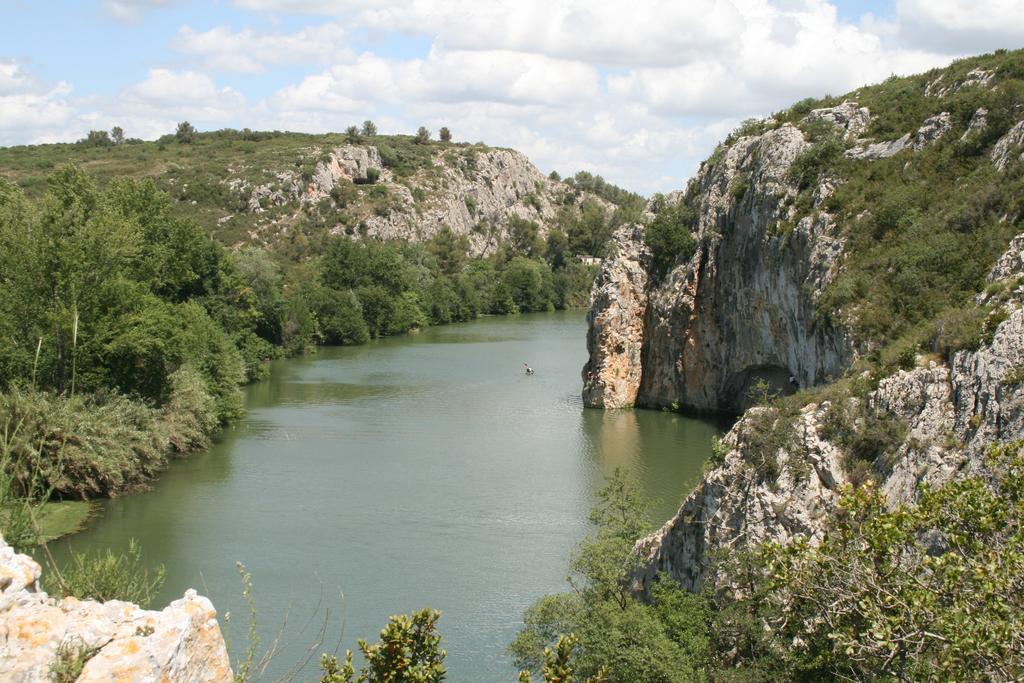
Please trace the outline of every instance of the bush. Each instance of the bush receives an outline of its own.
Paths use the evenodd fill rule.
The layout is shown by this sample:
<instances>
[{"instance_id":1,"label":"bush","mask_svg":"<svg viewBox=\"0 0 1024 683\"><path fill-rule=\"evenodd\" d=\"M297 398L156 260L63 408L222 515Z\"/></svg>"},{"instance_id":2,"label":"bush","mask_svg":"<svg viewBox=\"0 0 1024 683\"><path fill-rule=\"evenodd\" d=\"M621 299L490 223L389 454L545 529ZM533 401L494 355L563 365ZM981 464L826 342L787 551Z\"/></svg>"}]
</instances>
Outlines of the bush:
<instances>
[{"instance_id":1,"label":"bush","mask_svg":"<svg viewBox=\"0 0 1024 683\"><path fill-rule=\"evenodd\" d=\"M684 202L673 205L662 206L651 223L646 228L645 241L652 254L650 273L656 282L662 281L675 264L689 260L696 251L697 243L692 233L696 219L696 212Z\"/></svg>"},{"instance_id":2,"label":"bush","mask_svg":"<svg viewBox=\"0 0 1024 683\"><path fill-rule=\"evenodd\" d=\"M143 564L140 546L132 539L126 552L116 554L109 548L88 553L72 552L70 562L62 568L51 567L43 576L44 590L53 595L69 595L84 600L96 600L101 602L120 600L134 603L145 609L150 605L164 583L165 571L162 565L151 571Z\"/></svg>"},{"instance_id":3,"label":"bush","mask_svg":"<svg viewBox=\"0 0 1024 683\"><path fill-rule=\"evenodd\" d=\"M183 121L178 124L174 137L180 144L190 144L196 141L197 135L196 129L187 121Z\"/></svg>"}]
</instances>

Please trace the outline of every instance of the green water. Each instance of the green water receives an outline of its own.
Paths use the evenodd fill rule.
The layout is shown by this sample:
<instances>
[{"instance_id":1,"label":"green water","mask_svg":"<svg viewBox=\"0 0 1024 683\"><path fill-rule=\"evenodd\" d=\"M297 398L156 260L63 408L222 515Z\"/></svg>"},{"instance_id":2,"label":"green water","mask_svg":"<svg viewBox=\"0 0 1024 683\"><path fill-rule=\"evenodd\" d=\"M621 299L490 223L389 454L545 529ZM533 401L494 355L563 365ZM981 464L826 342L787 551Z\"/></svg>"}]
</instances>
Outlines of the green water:
<instances>
[{"instance_id":1,"label":"green water","mask_svg":"<svg viewBox=\"0 0 1024 683\"><path fill-rule=\"evenodd\" d=\"M563 589L569 551L588 530L586 515L604 475L621 465L637 473L649 494L662 499L655 517L668 518L698 474L718 425L677 415L645 411L602 412L581 407L579 373L586 356L584 314L567 312L486 319L352 348L324 349L314 356L278 362L269 380L246 389L247 418L224 433L212 450L175 463L148 493L106 502L89 529L70 538L75 548L124 547L130 538L140 539L146 557L165 564L168 578L159 605L194 586L232 616L233 650L244 651L246 623L235 561L243 561L253 576L261 635L267 644L284 628L280 651L268 670L268 678L279 676L301 659L325 622L328 634L323 649L354 647L357 636L374 637L390 615L429 606L440 609L451 682L513 681L516 675L504 649L517 630L524 609L541 595ZM319 654L297 680L313 680ZM537 370L532 377L522 373L524 360Z\"/></svg>"}]
</instances>

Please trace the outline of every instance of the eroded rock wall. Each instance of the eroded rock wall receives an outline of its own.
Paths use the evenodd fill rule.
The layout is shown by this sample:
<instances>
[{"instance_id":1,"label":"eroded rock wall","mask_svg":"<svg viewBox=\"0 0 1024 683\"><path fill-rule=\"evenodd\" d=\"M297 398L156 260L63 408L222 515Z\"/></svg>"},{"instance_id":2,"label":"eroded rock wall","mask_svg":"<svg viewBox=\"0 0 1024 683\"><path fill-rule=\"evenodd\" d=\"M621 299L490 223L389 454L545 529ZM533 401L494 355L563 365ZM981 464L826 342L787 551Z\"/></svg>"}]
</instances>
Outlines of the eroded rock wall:
<instances>
[{"instance_id":1,"label":"eroded rock wall","mask_svg":"<svg viewBox=\"0 0 1024 683\"><path fill-rule=\"evenodd\" d=\"M868 414L892 416L906 424L906 432L898 446L871 464L890 505L912 500L921 484L941 485L960 473L978 470L989 444L1024 439L1024 234L1017 237L989 275L990 282L1002 284L1002 299L986 303L1002 306L1008 316L978 350L956 352L947 364L919 356L917 368L897 372L880 383L867 399ZM757 472L752 442L760 408L751 409L722 440L723 460L708 473L678 511L658 532L638 544L648 562L636 579L643 588L659 573L666 573L693 591L708 579L715 553L770 540L785 541L798 534L815 540L825 532L839 496L839 488L849 477L842 448L827 436L828 401L806 405L790 426L795 441L777 451L778 477L765 477Z\"/></svg>"},{"instance_id":2,"label":"eroded rock wall","mask_svg":"<svg viewBox=\"0 0 1024 683\"><path fill-rule=\"evenodd\" d=\"M843 244L831 216L825 210L793 222L797 189L789 176L792 162L811 145L798 127L786 124L760 135L740 137L704 165L694 181L689 200L697 213L695 236L699 247L689 262L677 264L661 283L649 283L648 291L627 297L634 304L623 306L623 297L609 297L608 292L630 290L644 277L636 272L635 254L642 251L643 230L619 235L618 257L608 260L596 286L591 320L599 324L612 318L617 329L630 331L630 345L620 345L616 336L605 336L609 345L591 345L591 361L585 371L584 401L591 406L636 405L646 407L676 406L702 410L738 410L746 407L751 386L765 379L775 390L790 391L840 375L854 354L845 332L815 318L815 295L833 278ZM868 113L851 102L834 108L810 113L854 136L863 131ZM642 347L639 370L622 371L637 346ZM827 178L815 193L815 203L820 205L833 189ZM616 368L612 377L604 368Z\"/></svg>"},{"instance_id":3,"label":"eroded rock wall","mask_svg":"<svg viewBox=\"0 0 1024 683\"><path fill-rule=\"evenodd\" d=\"M615 209L610 203L545 176L521 153L507 149L485 148L468 152L461 150L440 150L433 155L431 169L400 180L384 166L378 149L371 145L346 145L325 152L308 182L292 169L277 173L277 183L254 185L238 179L229 183L230 190L247 197L248 212L261 213L264 205L281 206L291 203L313 205L329 197L339 183L367 183L369 169L375 169L380 173L376 183L387 195L387 202L378 209L347 207L358 218L359 234L384 240L403 239L414 241L429 239L445 227L470 239L470 254L485 254L509 235L509 225L514 216L538 223L543 237L554 222L560 206L579 204L588 199L601 205L609 214ZM345 232L345 225L333 228L334 233Z\"/></svg>"}]
</instances>

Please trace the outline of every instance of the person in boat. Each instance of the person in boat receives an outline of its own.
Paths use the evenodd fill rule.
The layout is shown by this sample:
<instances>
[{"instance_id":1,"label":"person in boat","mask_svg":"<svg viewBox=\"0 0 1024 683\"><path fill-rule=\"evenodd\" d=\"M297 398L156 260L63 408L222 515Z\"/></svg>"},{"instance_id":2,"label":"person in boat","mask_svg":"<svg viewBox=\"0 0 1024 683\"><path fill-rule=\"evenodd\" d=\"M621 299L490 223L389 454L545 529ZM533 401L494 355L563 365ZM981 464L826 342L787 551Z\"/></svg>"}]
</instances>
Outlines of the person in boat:
<instances>
[{"instance_id":1,"label":"person in boat","mask_svg":"<svg viewBox=\"0 0 1024 683\"><path fill-rule=\"evenodd\" d=\"M524 362L525 372L528 375L533 375L534 371L528 364Z\"/></svg>"}]
</instances>

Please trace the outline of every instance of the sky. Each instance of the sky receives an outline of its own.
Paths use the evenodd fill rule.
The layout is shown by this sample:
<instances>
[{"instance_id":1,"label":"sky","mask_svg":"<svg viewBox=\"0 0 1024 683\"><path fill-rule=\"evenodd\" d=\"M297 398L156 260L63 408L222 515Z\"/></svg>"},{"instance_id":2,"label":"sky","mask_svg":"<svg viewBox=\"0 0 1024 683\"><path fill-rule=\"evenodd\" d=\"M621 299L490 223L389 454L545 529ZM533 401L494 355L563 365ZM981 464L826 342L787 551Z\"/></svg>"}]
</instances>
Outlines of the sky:
<instances>
[{"instance_id":1,"label":"sky","mask_svg":"<svg viewBox=\"0 0 1024 683\"><path fill-rule=\"evenodd\" d=\"M201 131L228 127L316 132L338 131L371 118L382 133L413 133L421 124L434 132L446 125L457 141L481 142L522 150L544 173L587 170L643 195L681 188L718 141L745 118L768 115L808 96L838 95L895 74L917 73L967 55L1024 47L1024 0L539 0L54 0L0 0L0 146L78 140L90 130L122 126L127 136L154 139L187 119Z\"/></svg>"}]
</instances>

